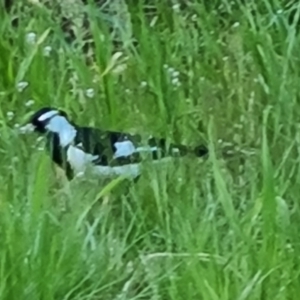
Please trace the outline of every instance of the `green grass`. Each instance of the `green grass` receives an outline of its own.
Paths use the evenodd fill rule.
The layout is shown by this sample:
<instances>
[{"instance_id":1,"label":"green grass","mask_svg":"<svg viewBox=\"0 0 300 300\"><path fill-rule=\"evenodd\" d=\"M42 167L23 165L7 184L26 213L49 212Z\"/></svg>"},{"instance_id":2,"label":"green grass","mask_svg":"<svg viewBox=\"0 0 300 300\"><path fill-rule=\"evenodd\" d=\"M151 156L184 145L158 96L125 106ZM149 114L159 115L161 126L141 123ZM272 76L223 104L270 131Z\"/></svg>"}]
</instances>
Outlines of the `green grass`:
<instances>
[{"instance_id":1,"label":"green grass","mask_svg":"<svg viewBox=\"0 0 300 300\"><path fill-rule=\"evenodd\" d=\"M0 9L0 164L0 300L55 299L59 300L118 299L164 299L247 300L264 299L277 300L298 299L300 292L300 212L299 208L300 98L299 26L300 6L296 3L285 7L281 1L238 1L234 4L225 0L206 2L192 0L181 10L168 1L152 1L152 6L146 10L142 0L123 2L101 14L94 7L86 8L91 24L91 37L95 49L88 59L83 50L85 31L78 27L76 43L68 45L60 28L58 12L31 4L18 4L9 16ZM31 112L45 105L52 105L65 109L77 123L111 129L158 135L190 145L207 144L211 153L205 161L187 158L156 170L147 165L140 181L133 185L118 179L113 181L77 180L68 184L57 178L47 154L37 149L36 135L26 136L18 133L18 124L23 125ZM37 43L31 45L26 42L28 32L37 33ZM12 15L19 15L19 28L10 26ZM23 80L30 84L20 93L16 87ZM49 57L43 56L45 46L53 47ZM86 97L86 89L94 89L94 98ZM25 106L29 99L35 100L32 106Z\"/></svg>"}]
</instances>

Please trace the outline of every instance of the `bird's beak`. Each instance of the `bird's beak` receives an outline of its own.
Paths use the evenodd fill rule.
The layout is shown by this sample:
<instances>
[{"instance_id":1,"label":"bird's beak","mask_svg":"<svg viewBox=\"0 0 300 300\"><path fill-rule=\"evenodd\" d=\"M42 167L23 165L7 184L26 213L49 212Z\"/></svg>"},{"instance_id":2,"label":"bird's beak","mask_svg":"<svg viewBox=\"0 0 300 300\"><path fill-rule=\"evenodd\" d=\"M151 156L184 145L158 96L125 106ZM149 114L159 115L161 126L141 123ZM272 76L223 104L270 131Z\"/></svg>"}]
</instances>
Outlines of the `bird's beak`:
<instances>
[{"instance_id":1,"label":"bird's beak","mask_svg":"<svg viewBox=\"0 0 300 300\"><path fill-rule=\"evenodd\" d=\"M27 124L19 128L20 132L20 133L24 134L28 134L35 131L35 126L30 123Z\"/></svg>"}]
</instances>

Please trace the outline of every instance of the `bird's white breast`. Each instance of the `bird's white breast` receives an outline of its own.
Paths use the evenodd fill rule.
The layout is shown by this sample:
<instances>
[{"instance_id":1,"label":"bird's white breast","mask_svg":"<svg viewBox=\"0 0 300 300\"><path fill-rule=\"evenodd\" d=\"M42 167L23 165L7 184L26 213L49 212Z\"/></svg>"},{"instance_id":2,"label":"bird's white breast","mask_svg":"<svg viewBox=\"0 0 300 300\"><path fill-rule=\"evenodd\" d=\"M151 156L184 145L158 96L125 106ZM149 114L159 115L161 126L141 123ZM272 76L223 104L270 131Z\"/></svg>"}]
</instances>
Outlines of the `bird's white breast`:
<instances>
[{"instance_id":1,"label":"bird's white breast","mask_svg":"<svg viewBox=\"0 0 300 300\"><path fill-rule=\"evenodd\" d=\"M64 147L72 143L76 136L77 132L75 128L67 121L65 117L57 115L51 118L46 126L46 129L50 131L58 134L61 146Z\"/></svg>"},{"instance_id":2,"label":"bird's white breast","mask_svg":"<svg viewBox=\"0 0 300 300\"><path fill-rule=\"evenodd\" d=\"M99 157L88 153L86 153L78 147L70 145L68 148L67 153L67 160L74 171L75 174L85 172L88 166L92 161L97 159Z\"/></svg>"},{"instance_id":3,"label":"bird's white breast","mask_svg":"<svg viewBox=\"0 0 300 300\"><path fill-rule=\"evenodd\" d=\"M82 174L87 170L88 166L91 166L92 162L98 158L98 157L85 152L81 149L75 146L68 146L67 155L67 159L69 163L75 174L75 175ZM105 177L111 177L118 176L122 175L130 177L135 177L139 175L140 171L140 164L127 164L129 165L117 166L112 167L110 166L92 166L91 170L93 174L98 176Z\"/></svg>"}]
</instances>

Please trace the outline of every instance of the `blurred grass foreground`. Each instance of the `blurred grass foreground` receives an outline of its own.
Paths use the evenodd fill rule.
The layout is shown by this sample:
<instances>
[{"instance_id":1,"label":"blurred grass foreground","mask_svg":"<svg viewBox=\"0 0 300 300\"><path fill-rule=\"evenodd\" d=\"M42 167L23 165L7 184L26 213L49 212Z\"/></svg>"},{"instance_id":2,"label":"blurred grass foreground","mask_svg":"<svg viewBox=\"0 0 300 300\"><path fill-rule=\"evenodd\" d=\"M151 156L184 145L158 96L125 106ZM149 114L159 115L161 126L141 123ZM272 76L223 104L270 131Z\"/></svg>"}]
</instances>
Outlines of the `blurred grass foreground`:
<instances>
[{"instance_id":1,"label":"blurred grass foreground","mask_svg":"<svg viewBox=\"0 0 300 300\"><path fill-rule=\"evenodd\" d=\"M298 299L300 294L300 199L300 87L300 47L299 32L300 4L296 1L262 0L173 1L169 0L53 1L2 1L0 12L0 163L0 300L46 299L69 300L197 299L212 300ZM46 104L65 109L78 124L161 136L190 145L206 144L210 151L209 158L202 160L186 158L161 169L146 167L142 178L134 185L117 179L108 182L85 179L68 182L55 171L52 163L43 149L43 142L34 135L24 135L20 129L32 112Z\"/></svg>"}]
</instances>

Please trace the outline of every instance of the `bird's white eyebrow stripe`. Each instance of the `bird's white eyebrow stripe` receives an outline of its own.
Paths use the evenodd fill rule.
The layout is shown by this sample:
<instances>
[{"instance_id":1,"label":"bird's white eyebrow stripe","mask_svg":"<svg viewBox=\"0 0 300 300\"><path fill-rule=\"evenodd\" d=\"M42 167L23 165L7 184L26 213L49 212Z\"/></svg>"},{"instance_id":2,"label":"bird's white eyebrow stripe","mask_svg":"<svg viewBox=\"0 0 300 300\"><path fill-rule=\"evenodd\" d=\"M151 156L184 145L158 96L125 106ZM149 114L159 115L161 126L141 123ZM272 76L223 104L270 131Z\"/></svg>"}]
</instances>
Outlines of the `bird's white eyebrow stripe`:
<instances>
[{"instance_id":1,"label":"bird's white eyebrow stripe","mask_svg":"<svg viewBox=\"0 0 300 300\"><path fill-rule=\"evenodd\" d=\"M47 112L41 115L38 119L38 121L44 121L48 119L53 117L54 116L58 114L58 111L57 110L54 110Z\"/></svg>"}]
</instances>

